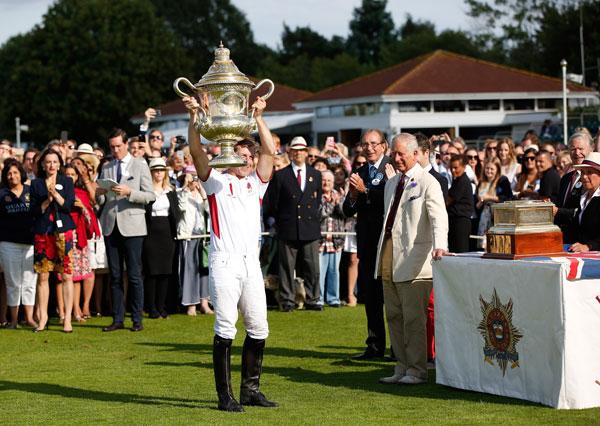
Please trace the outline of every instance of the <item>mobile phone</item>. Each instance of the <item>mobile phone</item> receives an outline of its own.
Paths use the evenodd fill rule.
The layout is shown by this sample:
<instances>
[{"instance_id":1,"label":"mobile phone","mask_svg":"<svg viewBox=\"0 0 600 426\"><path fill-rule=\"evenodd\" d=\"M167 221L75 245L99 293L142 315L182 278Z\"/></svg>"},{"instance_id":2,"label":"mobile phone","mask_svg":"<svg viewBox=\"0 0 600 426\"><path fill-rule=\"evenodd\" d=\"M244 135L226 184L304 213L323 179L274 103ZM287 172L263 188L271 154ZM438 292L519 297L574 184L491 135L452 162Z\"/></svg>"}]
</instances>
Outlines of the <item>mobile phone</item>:
<instances>
[{"instance_id":1,"label":"mobile phone","mask_svg":"<svg viewBox=\"0 0 600 426\"><path fill-rule=\"evenodd\" d=\"M179 159L183 160L184 158L184 152L181 150L177 151L176 150L176 154Z\"/></svg>"},{"instance_id":2,"label":"mobile phone","mask_svg":"<svg viewBox=\"0 0 600 426\"><path fill-rule=\"evenodd\" d=\"M335 145L335 138L333 136L329 136L326 138L325 145L327 147L331 147Z\"/></svg>"},{"instance_id":3,"label":"mobile phone","mask_svg":"<svg viewBox=\"0 0 600 426\"><path fill-rule=\"evenodd\" d=\"M61 144L66 144L68 140L68 132L64 130L62 132L61 130L60 136Z\"/></svg>"},{"instance_id":4,"label":"mobile phone","mask_svg":"<svg viewBox=\"0 0 600 426\"><path fill-rule=\"evenodd\" d=\"M161 115L161 109L159 109L155 108L155 115L156 117L160 117Z\"/></svg>"}]
</instances>

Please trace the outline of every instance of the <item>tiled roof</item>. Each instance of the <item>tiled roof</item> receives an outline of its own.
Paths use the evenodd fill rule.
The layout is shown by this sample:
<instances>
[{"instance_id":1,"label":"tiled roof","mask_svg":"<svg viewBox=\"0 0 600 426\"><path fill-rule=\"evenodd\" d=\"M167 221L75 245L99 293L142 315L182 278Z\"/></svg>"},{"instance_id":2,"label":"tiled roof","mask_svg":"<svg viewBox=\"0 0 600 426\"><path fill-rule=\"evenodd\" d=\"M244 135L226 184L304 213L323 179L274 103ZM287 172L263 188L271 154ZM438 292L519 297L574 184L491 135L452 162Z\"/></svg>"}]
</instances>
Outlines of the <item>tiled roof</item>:
<instances>
[{"instance_id":1,"label":"tiled roof","mask_svg":"<svg viewBox=\"0 0 600 426\"><path fill-rule=\"evenodd\" d=\"M271 97L267 102L267 112L280 112L295 111L292 104L312 94L311 92L293 88L285 85L279 84L275 82L275 91ZM170 115L185 114L186 110L181 100L177 99L158 106L161 111L162 116ZM258 95L266 93L268 85L263 85L258 92L251 92L250 97L251 101ZM144 116L143 111L131 117L133 119L143 119ZM249 77L253 82L257 83L260 79L253 77Z\"/></svg>"},{"instance_id":2,"label":"tiled roof","mask_svg":"<svg viewBox=\"0 0 600 426\"><path fill-rule=\"evenodd\" d=\"M306 102L387 95L432 94L486 93L519 92L562 92L562 82L560 78L555 78L445 51L439 50L433 52L323 90L305 98L301 101ZM578 92L594 90L574 83L568 83L569 90Z\"/></svg>"}]
</instances>

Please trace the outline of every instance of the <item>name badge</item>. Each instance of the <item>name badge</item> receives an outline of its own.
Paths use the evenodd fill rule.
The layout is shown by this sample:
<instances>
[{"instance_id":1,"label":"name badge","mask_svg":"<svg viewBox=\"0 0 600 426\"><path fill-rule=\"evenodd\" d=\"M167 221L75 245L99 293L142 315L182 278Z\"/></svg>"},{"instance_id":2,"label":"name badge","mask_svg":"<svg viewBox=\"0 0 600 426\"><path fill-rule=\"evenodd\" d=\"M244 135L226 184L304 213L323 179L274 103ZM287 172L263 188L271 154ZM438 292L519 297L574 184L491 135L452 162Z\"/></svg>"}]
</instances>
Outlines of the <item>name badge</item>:
<instances>
[{"instance_id":1,"label":"name badge","mask_svg":"<svg viewBox=\"0 0 600 426\"><path fill-rule=\"evenodd\" d=\"M60 184L56 184L55 187L57 190L62 190L63 188L64 187Z\"/></svg>"},{"instance_id":2,"label":"name badge","mask_svg":"<svg viewBox=\"0 0 600 426\"><path fill-rule=\"evenodd\" d=\"M375 186L380 185L378 184L382 181L377 177L372 180L371 184Z\"/></svg>"},{"instance_id":3,"label":"name badge","mask_svg":"<svg viewBox=\"0 0 600 426\"><path fill-rule=\"evenodd\" d=\"M60 219L56 221L56 224L58 228L62 228L63 226L62 219L61 221Z\"/></svg>"},{"instance_id":4,"label":"name badge","mask_svg":"<svg viewBox=\"0 0 600 426\"><path fill-rule=\"evenodd\" d=\"M583 182L579 181L573 186L577 189L581 188L582 187L582 183Z\"/></svg>"}]
</instances>

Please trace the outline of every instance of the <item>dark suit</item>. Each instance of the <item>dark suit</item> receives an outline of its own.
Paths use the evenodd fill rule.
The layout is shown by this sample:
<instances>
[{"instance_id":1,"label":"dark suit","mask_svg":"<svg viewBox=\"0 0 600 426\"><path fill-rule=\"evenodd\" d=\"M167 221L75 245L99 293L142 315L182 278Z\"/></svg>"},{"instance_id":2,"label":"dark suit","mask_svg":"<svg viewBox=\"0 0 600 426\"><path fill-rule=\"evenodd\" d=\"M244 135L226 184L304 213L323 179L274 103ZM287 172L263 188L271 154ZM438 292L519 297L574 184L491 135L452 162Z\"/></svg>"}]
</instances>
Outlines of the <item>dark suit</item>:
<instances>
[{"instance_id":1,"label":"dark suit","mask_svg":"<svg viewBox=\"0 0 600 426\"><path fill-rule=\"evenodd\" d=\"M448 201L448 179L431 167L429 170L429 172L439 183L441 187L445 203L449 202Z\"/></svg>"},{"instance_id":2,"label":"dark suit","mask_svg":"<svg viewBox=\"0 0 600 426\"><path fill-rule=\"evenodd\" d=\"M471 183L465 172L462 175L453 179L452 186L449 191L449 201L447 207L449 226L448 244L450 252L460 253L469 251L469 237L471 226L471 218L474 212L474 201Z\"/></svg>"},{"instance_id":3,"label":"dark suit","mask_svg":"<svg viewBox=\"0 0 600 426\"><path fill-rule=\"evenodd\" d=\"M557 170L553 167L552 167L544 172L543 173L540 179L540 187L538 193L541 198L549 198L552 202L556 204L559 198L560 176Z\"/></svg>"},{"instance_id":4,"label":"dark suit","mask_svg":"<svg viewBox=\"0 0 600 426\"><path fill-rule=\"evenodd\" d=\"M578 208L572 220L574 241L572 242L577 242L588 245L591 251L600 251L600 197L597 196L592 198L581 216L581 222L578 218L582 208Z\"/></svg>"},{"instance_id":5,"label":"dark suit","mask_svg":"<svg viewBox=\"0 0 600 426\"><path fill-rule=\"evenodd\" d=\"M357 255L360 260L358 267L358 276L357 285L360 297L364 300L367 319L368 335L366 340L367 350L381 355L385 352L386 336L383 309L383 290L381 278L374 279L376 257L379 238L383 227L384 205L384 190L387 179L385 173L385 165L392 162L389 157L384 156L377 171L376 178L372 180L369 175L369 164L364 165L356 171L368 188L368 194L359 193L355 201L348 195L343 204L343 212L348 218L357 213L356 227L357 239Z\"/></svg>"},{"instance_id":6,"label":"dark suit","mask_svg":"<svg viewBox=\"0 0 600 426\"><path fill-rule=\"evenodd\" d=\"M575 237L575 232L573 228L573 219L580 204L580 198L582 191L582 187L580 179L575 185L570 185L573 175L578 172L574 170L561 177L558 196L555 204L558 208L558 211L554 219L554 223L560 227L563 233L563 243L568 244L576 242Z\"/></svg>"},{"instance_id":7,"label":"dark suit","mask_svg":"<svg viewBox=\"0 0 600 426\"><path fill-rule=\"evenodd\" d=\"M319 302L320 297L319 278L319 267L320 209L322 193L322 184L321 173L306 164L305 189L301 190L291 164L275 173L266 192L263 203L263 211L264 217L274 217L278 241L280 288L280 304L285 308L295 306L295 293L293 275L299 260L297 276L303 279L306 292L306 306L316 306Z\"/></svg>"}]
</instances>

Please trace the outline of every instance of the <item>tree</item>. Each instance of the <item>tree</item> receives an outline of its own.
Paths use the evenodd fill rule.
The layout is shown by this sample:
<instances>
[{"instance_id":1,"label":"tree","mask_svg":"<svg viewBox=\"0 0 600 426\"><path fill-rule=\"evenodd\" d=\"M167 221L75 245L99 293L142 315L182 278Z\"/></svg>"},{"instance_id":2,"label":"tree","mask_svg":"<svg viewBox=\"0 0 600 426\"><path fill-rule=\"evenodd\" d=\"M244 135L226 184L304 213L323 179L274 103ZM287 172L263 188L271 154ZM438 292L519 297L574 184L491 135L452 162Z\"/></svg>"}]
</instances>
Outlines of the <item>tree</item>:
<instances>
[{"instance_id":1,"label":"tree","mask_svg":"<svg viewBox=\"0 0 600 426\"><path fill-rule=\"evenodd\" d=\"M103 139L111 127L117 126L131 129L130 118L135 113L173 97L172 83L175 78L189 72L190 64L163 20L156 17L154 8L147 0L61 0L49 8L40 25L25 35L10 39L0 50L0 89L3 95L0 99L0 132L11 135L14 127L14 117L18 116L33 128L30 135L40 144L58 136L61 130L68 130L71 137L87 141Z\"/></svg>"},{"instance_id":2,"label":"tree","mask_svg":"<svg viewBox=\"0 0 600 426\"><path fill-rule=\"evenodd\" d=\"M289 63L292 59L306 53L311 58L324 57L330 58L344 51L344 41L340 36L333 37L331 41L320 34L314 31L309 27L297 27L292 30L284 23L284 30L281 37L282 46L278 53L278 58L284 63Z\"/></svg>"},{"instance_id":3,"label":"tree","mask_svg":"<svg viewBox=\"0 0 600 426\"><path fill-rule=\"evenodd\" d=\"M231 56L240 70L246 74L256 74L262 60L272 52L268 47L255 43L249 23L244 14L227 0L150 0L155 6L158 14L166 20L171 30L180 41L188 56L193 62L193 79L199 79L207 71L214 59L214 51L221 41L225 46L231 50Z\"/></svg>"},{"instance_id":4,"label":"tree","mask_svg":"<svg viewBox=\"0 0 600 426\"><path fill-rule=\"evenodd\" d=\"M357 56L361 63L370 64L378 64L380 57L380 51L383 46L391 42L395 39L394 30L395 26L391 14L386 11L387 0L363 0L361 6L354 9L353 13L353 17L349 24L350 28L350 34L347 41L347 45L350 51L353 55Z\"/></svg>"}]
</instances>

